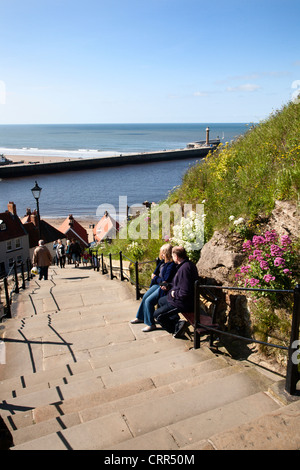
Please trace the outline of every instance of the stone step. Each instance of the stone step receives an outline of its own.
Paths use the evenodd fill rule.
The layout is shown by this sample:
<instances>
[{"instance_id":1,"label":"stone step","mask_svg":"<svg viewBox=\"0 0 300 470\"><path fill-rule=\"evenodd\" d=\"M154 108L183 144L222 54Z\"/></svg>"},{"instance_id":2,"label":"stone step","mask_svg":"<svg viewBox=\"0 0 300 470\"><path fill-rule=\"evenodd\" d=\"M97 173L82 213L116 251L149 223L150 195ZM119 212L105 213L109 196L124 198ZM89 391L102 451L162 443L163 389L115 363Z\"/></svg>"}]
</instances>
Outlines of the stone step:
<instances>
[{"instance_id":1,"label":"stone step","mask_svg":"<svg viewBox=\"0 0 300 470\"><path fill-rule=\"evenodd\" d=\"M115 446L109 448L106 450L149 450L153 449L160 450L180 450L178 449L194 450L198 449L199 444L203 445L202 441L211 440L211 436L217 432L226 431L232 427L239 424L243 424L251 420L260 418L264 414L278 409L279 405L262 391L257 393L229 403L180 421L120 443Z\"/></svg>"},{"instance_id":2,"label":"stone step","mask_svg":"<svg viewBox=\"0 0 300 470\"><path fill-rule=\"evenodd\" d=\"M173 394L177 390L190 388L201 383L206 383L219 377L235 373L240 368L237 366L228 367L227 363L221 357L204 361L195 366L187 366L180 371L175 371L171 374L162 374L149 378L142 379L127 383L126 385L116 386L96 392L79 396L62 401L39 407L28 412L16 414L12 416L8 416L6 420L9 428L13 431L35 423L58 418L76 412L80 413L80 418L82 422L90 420L121 409L130 406L147 401L148 394L154 394L156 398L168 394Z\"/></svg>"},{"instance_id":3,"label":"stone step","mask_svg":"<svg viewBox=\"0 0 300 470\"><path fill-rule=\"evenodd\" d=\"M233 423L233 427L223 432L210 436L210 443L213 449L232 450L300 450L300 399L273 412L264 414L256 419L236 426L237 423Z\"/></svg>"},{"instance_id":4,"label":"stone step","mask_svg":"<svg viewBox=\"0 0 300 470\"><path fill-rule=\"evenodd\" d=\"M0 364L2 405L0 413L16 440L13 449L74 449L78 450L99 449L215 449L243 447L245 433L250 432L252 447L258 446L254 429L255 422L260 423L260 432L277 436L273 444L281 433L275 430L275 422L283 427L283 415L276 414L285 409L266 392L273 382L272 377L262 376L257 370L214 354L205 346L195 352L190 341L176 340L160 328L149 334L142 333L143 324L131 325L130 321L135 315L140 302L135 300L133 290L127 283L114 280L88 268L75 269L73 265L62 269L51 267L49 281L32 280L26 290L20 292L15 312L18 317L6 321L0 335L7 340L5 344L9 367ZM292 408L286 419L291 430L300 425L292 413L300 415L298 409ZM296 440L291 438L293 448L300 448Z\"/></svg>"},{"instance_id":5,"label":"stone step","mask_svg":"<svg viewBox=\"0 0 300 470\"><path fill-rule=\"evenodd\" d=\"M223 406L259 392L263 384L259 386L255 380L255 371L244 371L220 378L199 386L186 390L178 391L172 395L172 399L168 396L163 397L124 409L120 412L115 412L71 427L14 447L13 449L57 450L66 448L80 450L105 449L109 446L116 446L125 441L162 428L194 416Z\"/></svg>"},{"instance_id":6,"label":"stone step","mask_svg":"<svg viewBox=\"0 0 300 470\"><path fill-rule=\"evenodd\" d=\"M126 411L126 421L131 430L133 436L137 436L151 431L155 429L170 425L176 422L221 406L234 401L267 389L270 381L259 374L253 369L249 369L227 376L223 377L212 382L205 383L187 390L178 390L171 401L167 399L162 398L154 403L148 403L147 408L147 416L151 416L151 420L144 419L145 409L143 406L139 406L133 407Z\"/></svg>"},{"instance_id":7,"label":"stone step","mask_svg":"<svg viewBox=\"0 0 300 470\"><path fill-rule=\"evenodd\" d=\"M197 383L201 377L203 383L215 380L223 376L235 373L235 366L231 367L225 366L225 362L217 358L214 360L210 360L200 363L194 372L197 373L198 381L193 383L192 379L186 381L186 377L173 376L174 384L162 375L153 378L154 386L146 390L141 389L140 393L135 393L140 385L142 385L141 381L136 382L131 394L118 397L117 393L123 393L120 386L109 390L114 393L103 395L105 394L100 392L91 396L84 396L62 402L56 408L52 405L33 410L32 415L32 422L39 420L37 424L31 425L26 415L22 424L19 416L18 423L13 416L14 426L19 425L18 429L12 432L15 445L52 432L57 432L63 429L80 423L89 421L115 412L119 412L123 413L128 407L143 403L146 407L149 400L156 400L161 397L166 396L172 396L175 392L176 388L190 388ZM9 419L7 422L10 429L12 423ZM163 383L158 388L157 383ZM189 376L188 371L184 375ZM27 423L27 427L21 425Z\"/></svg>"},{"instance_id":8,"label":"stone step","mask_svg":"<svg viewBox=\"0 0 300 470\"><path fill-rule=\"evenodd\" d=\"M39 374L39 382L34 385L20 388L20 380L18 388L10 389L5 393L3 389L1 392L1 396L3 399L7 398L9 399L19 397L40 391L78 382L83 381L88 381L96 377L101 376L102 380L108 375L109 376L115 371L122 366L116 363L116 367L109 364L98 367L93 367L92 361L82 361L82 362L71 365L50 370ZM151 355L143 356L143 363L142 368L146 370L148 362L156 361L165 357L174 355L179 351L175 348L159 352L154 357ZM124 369L134 365L138 366L141 361L139 357L127 361L124 359L123 363ZM23 377L21 382L25 383L25 379Z\"/></svg>"},{"instance_id":9,"label":"stone step","mask_svg":"<svg viewBox=\"0 0 300 470\"><path fill-rule=\"evenodd\" d=\"M60 327L56 325L58 321L58 316L52 317L50 327L48 323L49 318L45 316L45 324L35 330L30 335L30 329L26 325L22 328L7 328L4 334L6 354L10 364L9 369L2 366L1 375L2 380L12 376L21 376L31 371L35 372L42 370L90 358L91 351L114 343L124 343L137 340L138 335L146 335L139 330L137 337L134 329L128 322L129 312L124 312L122 317L114 312L99 314L99 317L89 315L86 311L82 314L80 313L71 321L64 320L63 314L59 315L60 324L66 331L60 333ZM153 337L164 333L161 329L156 332L152 332ZM40 332L41 337L37 336Z\"/></svg>"},{"instance_id":10,"label":"stone step","mask_svg":"<svg viewBox=\"0 0 300 470\"><path fill-rule=\"evenodd\" d=\"M147 361L146 357L150 355L149 360L152 360L152 356L156 357L160 354L174 354L175 349L181 352L182 348L182 344L175 341L169 334L163 334L159 336L147 335L144 334L144 339L140 341L134 341L127 343L110 344L102 347L93 349L89 360L74 362L70 362L61 366L55 367L48 370L42 370L35 373L29 372L19 376L9 378L0 382L1 390L1 398L9 398L30 392L34 387L49 388L49 384L56 380L60 380L65 382L80 374L104 367L110 367L114 370L121 368L124 361L137 361L140 359ZM205 348L203 350L208 357L215 357L210 351Z\"/></svg>"},{"instance_id":11,"label":"stone step","mask_svg":"<svg viewBox=\"0 0 300 470\"><path fill-rule=\"evenodd\" d=\"M14 317L29 317L32 315L39 315L43 313L51 313L58 310L80 307L87 305L98 305L115 302L122 302L134 298L131 287L127 282L119 283L116 289L116 280L111 280L106 276L100 275L99 273L88 268L78 270L73 267L68 267L61 271L52 267L49 271L49 279L40 281L36 278L27 283L26 291L20 290L19 294L14 296L14 301L12 305L12 312Z\"/></svg>"},{"instance_id":12,"label":"stone step","mask_svg":"<svg viewBox=\"0 0 300 470\"><path fill-rule=\"evenodd\" d=\"M148 356L148 360L134 365L128 365L125 361L124 368L115 371L106 366L99 369L89 371L76 376L76 380L72 380L71 375L67 382L64 382L60 385L55 385L55 380L52 386L28 393L9 399L3 411L3 416L7 416L19 409L29 410L50 403L61 401L81 395L85 395L87 392L91 393L117 386L122 386L128 383L148 378L155 375L177 371L189 365L197 365L199 362L207 359L207 353L203 350L192 351L174 355L170 349L164 357L154 356L156 357Z\"/></svg>"}]
</instances>

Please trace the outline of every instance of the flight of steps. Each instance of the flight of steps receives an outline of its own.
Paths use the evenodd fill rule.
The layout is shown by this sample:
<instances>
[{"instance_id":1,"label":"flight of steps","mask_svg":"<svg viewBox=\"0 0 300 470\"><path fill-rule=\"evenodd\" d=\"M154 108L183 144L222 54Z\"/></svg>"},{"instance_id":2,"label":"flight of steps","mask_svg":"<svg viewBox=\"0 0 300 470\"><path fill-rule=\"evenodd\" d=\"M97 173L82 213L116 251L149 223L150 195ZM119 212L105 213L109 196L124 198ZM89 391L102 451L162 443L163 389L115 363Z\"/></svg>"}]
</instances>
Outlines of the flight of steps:
<instances>
[{"instance_id":1,"label":"flight of steps","mask_svg":"<svg viewBox=\"0 0 300 470\"><path fill-rule=\"evenodd\" d=\"M139 304L126 284L103 276L91 270L69 267L64 270L53 269L51 281L31 281L30 287L20 294L15 312L16 318L6 321L2 334L5 338L7 364L0 365L0 413L12 435L14 445L10 450L101 450L166 450L290 448L299 448L300 401L296 401L286 406L267 392L277 377L270 375L262 374L255 368L212 353L205 345L194 351L189 339L177 340L161 329L146 334L141 331L142 324L133 325L128 322L134 317Z\"/></svg>"}]
</instances>

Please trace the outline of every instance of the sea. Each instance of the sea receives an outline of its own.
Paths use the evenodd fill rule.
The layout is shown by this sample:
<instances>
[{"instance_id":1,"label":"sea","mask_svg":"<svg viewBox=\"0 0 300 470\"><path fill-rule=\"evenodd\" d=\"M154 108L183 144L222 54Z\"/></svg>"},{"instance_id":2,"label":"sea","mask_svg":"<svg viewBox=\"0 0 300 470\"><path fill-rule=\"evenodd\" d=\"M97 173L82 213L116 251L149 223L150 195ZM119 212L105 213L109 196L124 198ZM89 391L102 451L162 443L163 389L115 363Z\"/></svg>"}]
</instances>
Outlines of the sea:
<instances>
[{"instance_id":1,"label":"sea","mask_svg":"<svg viewBox=\"0 0 300 470\"><path fill-rule=\"evenodd\" d=\"M197 160L185 160L128 165L110 168L104 168L4 179L0 180L0 212L5 212L8 201L13 201L16 205L19 217L24 217L27 208L35 209L36 203L31 192L36 180L42 189L39 204L41 218L65 218L70 214L78 218L94 221L101 218L105 210L112 211L119 220L125 217L124 202L130 207L141 205L144 201L157 202L165 199L174 188L181 184L183 175ZM88 158L165 150L184 149L188 143L205 139L207 126L210 130L210 139L220 138L221 142L230 142L248 131L248 123L158 124L82 124L0 125L0 154L9 155L30 156L34 157L53 156L65 159L71 157Z\"/></svg>"}]
</instances>

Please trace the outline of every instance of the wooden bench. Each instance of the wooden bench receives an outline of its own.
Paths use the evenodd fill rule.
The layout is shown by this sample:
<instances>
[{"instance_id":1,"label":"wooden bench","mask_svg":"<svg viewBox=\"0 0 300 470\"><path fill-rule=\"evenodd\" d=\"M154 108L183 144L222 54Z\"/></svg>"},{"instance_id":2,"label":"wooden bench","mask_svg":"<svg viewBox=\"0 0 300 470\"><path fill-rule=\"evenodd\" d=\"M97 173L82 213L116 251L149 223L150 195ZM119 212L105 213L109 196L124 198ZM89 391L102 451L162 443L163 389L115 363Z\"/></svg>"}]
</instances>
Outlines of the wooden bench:
<instances>
[{"instance_id":1,"label":"wooden bench","mask_svg":"<svg viewBox=\"0 0 300 470\"><path fill-rule=\"evenodd\" d=\"M216 321L216 310L218 299L210 290L206 288L202 285L200 289L196 282L195 291L195 298L194 300L195 310L198 309L197 321L195 323L195 312L189 312L185 313L181 312L181 314L186 320L194 329L194 348L197 349L200 347L200 336L206 333L210 336L210 348L213 344L213 336L216 333L204 327L210 327L215 329L219 329L219 326ZM199 299L200 295L206 300L213 304L212 315L206 314L199 304Z\"/></svg>"},{"instance_id":2,"label":"wooden bench","mask_svg":"<svg viewBox=\"0 0 300 470\"><path fill-rule=\"evenodd\" d=\"M194 329L194 348L197 349L200 347L200 336L204 334L210 334L210 346L212 346L214 333L204 327L211 327L215 329L219 328L218 324L214 322L212 317L208 315L200 314L200 319L198 325L200 326L195 325L195 316L194 312L182 313L181 314L188 322Z\"/></svg>"}]
</instances>

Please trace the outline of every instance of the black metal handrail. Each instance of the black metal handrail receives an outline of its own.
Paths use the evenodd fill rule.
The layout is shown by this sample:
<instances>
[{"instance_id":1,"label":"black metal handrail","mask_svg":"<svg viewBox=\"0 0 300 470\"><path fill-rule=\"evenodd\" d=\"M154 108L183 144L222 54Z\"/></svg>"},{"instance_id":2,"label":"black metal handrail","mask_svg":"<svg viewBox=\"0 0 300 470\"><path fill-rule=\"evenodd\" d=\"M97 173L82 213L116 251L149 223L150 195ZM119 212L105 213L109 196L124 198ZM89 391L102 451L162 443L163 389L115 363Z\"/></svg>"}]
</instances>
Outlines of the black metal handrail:
<instances>
[{"instance_id":1,"label":"black metal handrail","mask_svg":"<svg viewBox=\"0 0 300 470\"><path fill-rule=\"evenodd\" d=\"M27 279L25 279L25 270L24 261L18 264L14 261L8 272L6 276L1 279L3 283L4 288L5 300L5 306L4 304L5 313L2 318L11 318L11 309L12 295L13 293L18 294L20 290L20 288L25 289L26 287L26 280L28 280L32 277L30 272L32 266L29 257L26 261L27 271ZM9 278L13 277L13 284L11 290L9 290ZM21 274L21 287L20 287L18 275Z\"/></svg>"},{"instance_id":2,"label":"black metal handrail","mask_svg":"<svg viewBox=\"0 0 300 470\"><path fill-rule=\"evenodd\" d=\"M288 351L288 360L285 390L292 395L296 394L296 389L297 383L300 378L300 374L298 370L298 365L293 362L292 358L299 341L300 313L300 284L294 290L276 289L246 288L226 286L202 285L199 280L195 282L194 307L194 349L200 348L200 333L196 330L199 328L221 335L228 336L249 343L256 343ZM255 292L260 291L274 293L285 293L294 295L294 302L290 342L290 347L281 346L271 343L260 341L253 338L249 338L241 336L221 330L212 326L205 325L200 322L200 289L202 289L201 295L208 300L214 305L212 317L212 324L216 322L216 314L218 299L211 291L214 289L227 290L233 290ZM120 256L120 280L125 280L122 262L124 257L135 265L135 281L129 277L129 281L136 285L136 301L141 298L140 287L150 287L148 286L140 286L138 268L139 264L153 263L158 261L156 260L139 262L129 258L121 252L109 255L110 263L110 275L112 280L114 277L112 269L112 256ZM102 262L102 274L104 274L104 267L103 254L101 254Z\"/></svg>"},{"instance_id":3,"label":"black metal handrail","mask_svg":"<svg viewBox=\"0 0 300 470\"><path fill-rule=\"evenodd\" d=\"M135 285L136 291L136 300L139 300L141 297L141 288L149 288L149 286L146 286L140 283L139 278L139 265L151 263L157 263L157 259L153 260L145 261L139 261L131 259L120 251L121 252L115 253L110 253L107 255L109 259L109 264L108 269L105 264L103 258L104 256L102 252L100 256L91 253L91 262L93 267L99 271L101 266L102 275L109 273L111 279L117 278L112 271L117 270L120 272L120 277L121 281L127 280ZM134 265L135 279L130 276L126 276L124 273L123 264L123 259L127 260ZM112 256L119 256L119 267L115 266L112 266Z\"/></svg>"},{"instance_id":4,"label":"black metal handrail","mask_svg":"<svg viewBox=\"0 0 300 470\"><path fill-rule=\"evenodd\" d=\"M198 328L204 329L213 333L230 337L249 343L256 343L271 347L287 350L288 352L288 360L286 376L285 390L291 395L297 394L297 383L300 379L300 373L298 369L298 361L292 360L299 344L300 312L300 285L297 285L294 290L274 289L269 289L249 288L222 286L204 285L199 280L195 282L194 311L194 345L195 349L200 348L200 332L197 331ZM249 338L241 336L225 331L219 329L212 326L205 325L200 322L200 301L201 289L207 289L232 290L256 292L259 291L263 292L280 293L293 294L294 297L292 321L289 347L277 345L267 342L260 341L253 338ZM218 299L216 296L212 301L214 304L214 311L216 310ZM215 318L213 318L211 322L215 323Z\"/></svg>"}]
</instances>

